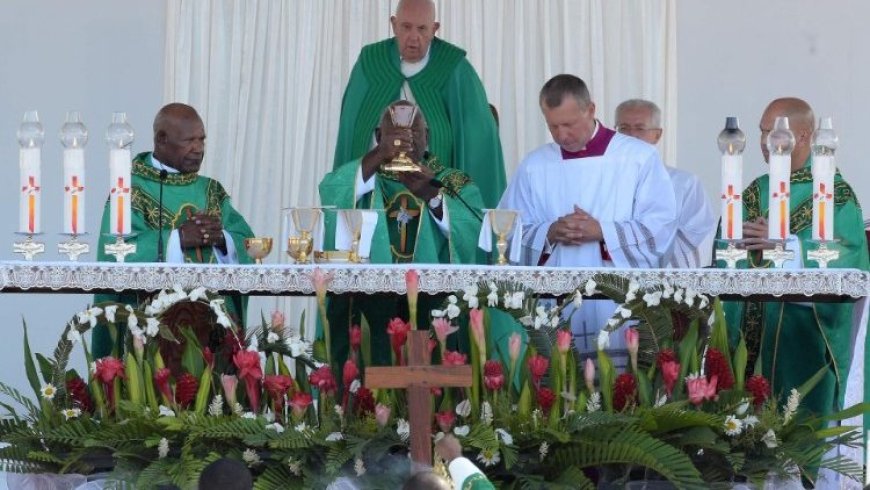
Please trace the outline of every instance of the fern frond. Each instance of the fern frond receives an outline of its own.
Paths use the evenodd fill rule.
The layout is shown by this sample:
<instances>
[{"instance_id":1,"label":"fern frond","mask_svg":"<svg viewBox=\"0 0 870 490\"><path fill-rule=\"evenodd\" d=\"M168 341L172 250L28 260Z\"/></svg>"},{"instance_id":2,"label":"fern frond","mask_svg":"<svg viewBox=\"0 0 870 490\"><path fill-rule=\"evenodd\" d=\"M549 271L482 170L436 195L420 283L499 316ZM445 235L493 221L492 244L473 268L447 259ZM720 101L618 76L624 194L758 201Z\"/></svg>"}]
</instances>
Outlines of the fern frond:
<instances>
[{"instance_id":1,"label":"fern frond","mask_svg":"<svg viewBox=\"0 0 870 490\"><path fill-rule=\"evenodd\" d=\"M24 407L29 413L28 417L32 420L36 420L38 418L39 410L33 402L27 397L23 395L16 389L0 381L0 393L7 396Z\"/></svg>"},{"instance_id":2,"label":"fern frond","mask_svg":"<svg viewBox=\"0 0 870 490\"><path fill-rule=\"evenodd\" d=\"M302 479L294 475L290 472L289 468L284 465L278 466L271 466L257 478L254 484L254 490L269 490L302 489L304 488Z\"/></svg>"},{"instance_id":3,"label":"fern frond","mask_svg":"<svg viewBox=\"0 0 870 490\"><path fill-rule=\"evenodd\" d=\"M580 490L592 490L596 488L596 484L588 478L581 469L575 466L570 466L565 469L553 483L556 485L563 486L567 489L568 488Z\"/></svg>"}]
</instances>

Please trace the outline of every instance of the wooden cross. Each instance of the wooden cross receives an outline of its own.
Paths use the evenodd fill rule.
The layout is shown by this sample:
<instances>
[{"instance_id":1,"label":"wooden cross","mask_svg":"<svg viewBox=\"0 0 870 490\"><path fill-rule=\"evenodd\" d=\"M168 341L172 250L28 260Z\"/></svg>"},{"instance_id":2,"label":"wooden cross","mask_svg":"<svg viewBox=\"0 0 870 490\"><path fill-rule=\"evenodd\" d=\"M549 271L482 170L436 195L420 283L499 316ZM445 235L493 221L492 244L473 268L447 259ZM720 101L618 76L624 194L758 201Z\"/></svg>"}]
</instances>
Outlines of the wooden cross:
<instances>
[{"instance_id":1,"label":"wooden cross","mask_svg":"<svg viewBox=\"0 0 870 490\"><path fill-rule=\"evenodd\" d=\"M400 209L392 212L388 216L397 220L400 233L400 251L404 253L406 252L406 231L407 225L412 219L420 214L419 210L408 209L408 196L403 194L400 198Z\"/></svg>"},{"instance_id":2,"label":"wooden cross","mask_svg":"<svg viewBox=\"0 0 870 490\"><path fill-rule=\"evenodd\" d=\"M412 461L418 465L424 465L428 467L432 465L432 447L431 430L432 424L431 387L470 387L472 383L472 370L470 365L452 366L430 366L430 353L428 347L429 332L425 330L410 331L408 340L409 350L408 366L391 367L381 366L366 368L366 386L370 388L382 388L407 389L410 432L410 449Z\"/></svg>"}]
</instances>

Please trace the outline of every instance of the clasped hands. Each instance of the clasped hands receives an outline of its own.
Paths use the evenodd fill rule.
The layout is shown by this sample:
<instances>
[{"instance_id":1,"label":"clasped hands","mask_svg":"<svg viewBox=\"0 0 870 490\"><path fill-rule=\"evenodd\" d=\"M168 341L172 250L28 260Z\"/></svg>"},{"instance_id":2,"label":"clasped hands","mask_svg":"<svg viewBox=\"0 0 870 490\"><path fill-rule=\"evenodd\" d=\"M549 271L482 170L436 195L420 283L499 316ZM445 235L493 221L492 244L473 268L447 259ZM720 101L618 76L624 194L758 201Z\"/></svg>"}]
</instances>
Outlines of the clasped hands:
<instances>
[{"instance_id":1,"label":"clasped hands","mask_svg":"<svg viewBox=\"0 0 870 490\"><path fill-rule=\"evenodd\" d=\"M739 246L741 248L752 251L757 250L771 250L775 248L775 242L770 240L768 236L769 229L767 220L763 216L751 221L743 222L743 239Z\"/></svg>"},{"instance_id":2,"label":"clasped hands","mask_svg":"<svg viewBox=\"0 0 870 490\"><path fill-rule=\"evenodd\" d=\"M560 243L567 245L579 245L589 242L599 242L603 240L603 233L599 222L589 214L574 204L574 211L557 219L550 227L547 234L547 238L550 244L553 245Z\"/></svg>"},{"instance_id":3,"label":"clasped hands","mask_svg":"<svg viewBox=\"0 0 870 490\"><path fill-rule=\"evenodd\" d=\"M207 247L216 247L225 251L225 239L222 226L221 218L204 212L199 212L190 216L180 225L179 229L181 245L183 249Z\"/></svg>"}]
</instances>

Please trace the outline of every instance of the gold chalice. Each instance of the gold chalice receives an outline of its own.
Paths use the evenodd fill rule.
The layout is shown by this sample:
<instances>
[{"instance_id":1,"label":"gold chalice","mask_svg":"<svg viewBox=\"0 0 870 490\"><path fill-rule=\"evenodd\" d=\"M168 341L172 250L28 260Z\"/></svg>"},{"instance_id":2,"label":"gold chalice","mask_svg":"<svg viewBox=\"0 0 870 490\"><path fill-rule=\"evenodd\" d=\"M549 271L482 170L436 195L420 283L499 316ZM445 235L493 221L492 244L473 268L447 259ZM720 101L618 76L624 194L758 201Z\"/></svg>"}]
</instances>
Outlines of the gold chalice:
<instances>
[{"instance_id":1,"label":"gold chalice","mask_svg":"<svg viewBox=\"0 0 870 490\"><path fill-rule=\"evenodd\" d=\"M322 213L320 209L316 208L292 208L289 211L295 230L300 234L298 236L294 235L288 238L288 243L287 252L298 264L309 262L313 247L313 233L319 222Z\"/></svg>"},{"instance_id":2,"label":"gold chalice","mask_svg":"<svg viewBox=\"0 0 870 490\"><path fill-rule=\"evenodd\" d=\"M244 245L247 253L254 260L256 264L262 264L262 259L269 255L272 248L272 238L268 237L252 237L244 239Z\"/></svg>"},{"instance_id":3,"label":"gold chalice","mask_svg":"<svg viewBox=\"0 0 870 490\"><path fill-rule=\"evenodd\" d=\"M351 247L348 257L348 261L354 263L360 263L361 259L359 255L359 248L363 218L363 214L361 210L355 209L342 209L340 212L350 234L352 238Z\"/></svg>"},{"instance_id":4,"label":"gold chalice","mask_svg":"<svg viewBox=\"0 0 870 490\"><path fill-rule=\"evenodd\" d=\"M497 242L496 246L499 254L497 261L497 265L507 265L508 261L505 255L507 248L507 238L511 233L515 223L517 214L514 210L493 209L488 211L490 223L493 232L497 237Z\"/></svg>"},{"instance_id":5,"label":"gold chalice","mask_svg":"<svg viewBox=\"0 0 870 490\"><path fill-rule=\"evenodd\" d=\"M400 128L411 129L417 113L417 105L394 105L389 108L392 123L394 127ZM382 171L395 173L406 172L417 172L421 170L408 155L403 151L397 157L382 166ZM396 139L392 142L396 147L401 146L401 140Z\"/></svg>"}]
</instances>

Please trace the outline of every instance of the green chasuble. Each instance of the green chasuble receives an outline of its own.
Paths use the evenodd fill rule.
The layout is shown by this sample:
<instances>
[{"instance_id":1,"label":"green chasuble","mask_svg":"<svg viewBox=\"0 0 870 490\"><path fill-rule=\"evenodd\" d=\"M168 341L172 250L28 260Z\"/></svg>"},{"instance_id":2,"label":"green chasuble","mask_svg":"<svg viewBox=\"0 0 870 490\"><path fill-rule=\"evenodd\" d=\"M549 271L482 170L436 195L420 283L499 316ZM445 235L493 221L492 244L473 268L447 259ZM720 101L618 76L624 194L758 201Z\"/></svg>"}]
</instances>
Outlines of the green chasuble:
<instances>
[{"instance_id":1,"label":"green chasuble","mask_svg":"<svg viewBox=\"0 0 870 490\"><path fill-rule=\"evenodd\" d=\"M321 201L324 206L334 206L339 209L374 209L379 213L371 245L370 263L442 263L465 264L482 263L485 259L477 244L481 223L461 202L449 194L456 192L480 215L483 205L479 190L463 172L442 166L435 157L421 163L430 168L449 190L443 194L443 202L449 221L449 236L445 236L430 213L427 203L410 193L399 181L387 174L379 173L373 176L376 180L375 189L357 201L355 185L361 165L361 157L339 167L324 177L319 187ZM348 326L360 323L360 314L364 315L371 329L372 361L374 365L389 365L391 361L389 343L386 327L390 319L397 316L407 318L407 300L405 296L387 295L367 296L347 294L330 297L328 308L331 330L333 360L341 367L346 358L348 349ZM417 325L427 329L431 309L440 308L443 298L419 295ZM334 218L327 222L325 237L325 250L334 248Z\"/></svg>"},{"instance_id":2,"label":"green chasuble","mask_svg":"<svg viewBox=\"0 0 870 490\"><path fill-rule=\"evenodd\" d=\"M854 303L810 303L750 302L725 302L725 309L732 345L736 345L740 332L744 334L750 354L748 369L752 369L756 356L761 355L763 373L772 384L773 392L785 402L791 389L798 387L828 363L829 373L801 403L802 407L817 414L827 414L841 407L853 350L852 340L858 329L853 320ZM829 267L868 270L868 252L861 209L854 192L838 172L835 177L834 194L834 234L841 257L830 263ZM812 240L812 160L810 157L804 167L791 174L790 231L800 239L803 268L818 268L818 263L807 260L807 252L818 247ZM751 183L743 192L744 220L749 221L768 215L768 175L763 175ZM770 268L773 264L763 260L761 251L750 253L749 268ZM745 269L746 260L739 263Z\"/></svg>"},{"instance_id":3,"label":"green chasuble","mask_svg":"<svg viewBox=\"0 0 870 490\"><path fill-rule=\"evenodd\" d=\"M440 157L444 165L464 172L477 185L485 207L495 208L506 185L506 181L501 144L496 126L481 82L462 49L436 38L431 43L428 63L418 74L406 79L400 70L400 58L395 38L364 46L353 69L343 98L339 130L334 160L334 169L365 155L372 147L373 133L388 105L400 98L403 83L407 81L416 102L425 116L429 130L429 150Z\"/></svg>"},{"instance_id":4,"label":"green chasuble","mask_svg":"<svg viewBox=\"0 0 870 490\"><path fill-rule=\"evenodd\" d=\"M127 241L137 244L136 252L126 256L125 262L156 262L158 233L162 231L164 247L168 244L170 234L193 214L202 211L221 216L224 230L232 237L239 263L251 263L252 261L245 251L244 239L254 234L245 220L232 206L228 195L220 183L215 180L195 174L168 174L163 185L163 208L159 207L160 181L160 172L152 166L151 152L139 153L133 160L132 169L131 201L132 215L131 230L135 236ZM110 205L107 200L103 215L97 253L97 261L114 262L114 257L105 254L104 245L115 240L106 234L110 228ZM99 324L93 331L93 351L95 359L111 354L112 346L108 330ZM184 250L184 263L216 263L218 259L214 255L211 247ZM139 299L135 293L119 294L97 294L94 302L118 301L134 305L138 304ZM240 321L244 323L244 302L241 296L226 297L226 306ZM159 231L159 214L163 213L163 229Z\"/></svg>"}]
</instances>

